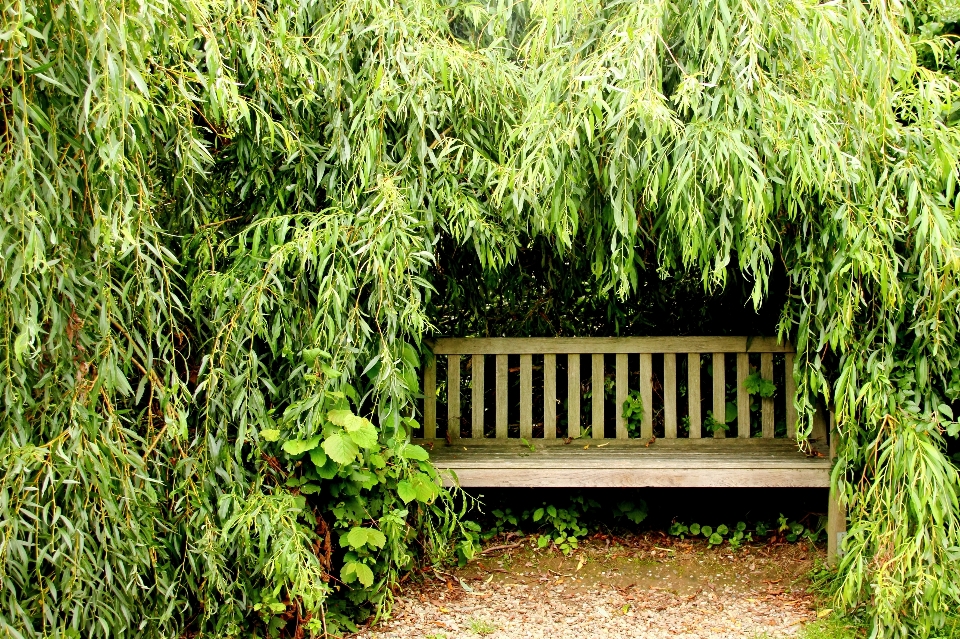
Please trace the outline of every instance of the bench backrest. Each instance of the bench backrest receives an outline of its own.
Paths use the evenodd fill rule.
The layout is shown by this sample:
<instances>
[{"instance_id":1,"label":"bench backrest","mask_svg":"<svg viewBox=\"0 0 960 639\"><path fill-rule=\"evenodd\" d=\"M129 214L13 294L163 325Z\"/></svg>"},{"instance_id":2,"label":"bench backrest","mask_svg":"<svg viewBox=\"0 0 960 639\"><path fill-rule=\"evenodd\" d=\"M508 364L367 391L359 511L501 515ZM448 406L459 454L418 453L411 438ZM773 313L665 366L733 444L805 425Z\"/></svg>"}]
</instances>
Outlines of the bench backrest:
<instances>
[{"instance_id":1,"label":"bench backrest","mask_svg":"<svg viewBox=\"0 0 960 639\"><path fill-rule=\"evenodd\" d=\"M638 392L643 407L637 437L653 437L655 421L660 437L751 437L750 395L744 385L753 365L764 380L779 381L774 397L752 399L759 404L759 420L754 433L767 439L775 436L775 411L785 422L785 437L795 437L797 416L793 401L795 390L793 375L794 352L792 346L767 337L626 337L620 338L441 338L432 343L434 357L428 359L424 371L423 436L428 439L437 437L437 360L446 376L446 433L451 439L466 436L477 439L490 436L499 439L541 436L548 439L558 437L558 388L566 391L566 407L560 406L560 418L566 417L566 436L578 438L589 425L591 438L602 439L609 434L621 439L628 437L628 424L622 409L632 391ZM711 432L704 428L707 409L718 422L726 422L728 398L736 405L736 426ZM495 398L491 420L484 402L488 364L494 367ZM605 419L605 393L593 393L592 389L611 386L614 398L614 419ZM461 386L466 381L469 387L470 419L461 414ZM590 413L589 423L581 424L581 400L589 393ZM535 396L542 395L542 410L534 417ZM509 390L517 385L515 375L519 376L519 396ZM533 372L537 372L536 394ZM727 385L735 380L735 391ZM585 382L581 371L589 373Z\"/></svg>"}]
</instances>

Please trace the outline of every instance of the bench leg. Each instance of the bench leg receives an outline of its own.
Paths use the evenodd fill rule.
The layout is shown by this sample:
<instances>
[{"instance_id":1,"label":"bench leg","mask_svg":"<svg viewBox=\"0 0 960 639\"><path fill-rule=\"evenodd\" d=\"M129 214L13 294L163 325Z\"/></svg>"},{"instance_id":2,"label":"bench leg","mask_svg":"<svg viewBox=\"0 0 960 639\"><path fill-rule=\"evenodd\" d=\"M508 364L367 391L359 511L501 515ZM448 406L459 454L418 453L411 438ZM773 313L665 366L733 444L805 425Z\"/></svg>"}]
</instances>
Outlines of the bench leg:
<instances>
[{"instance_id":1,"label":"bench leg","mask_svg":"<svg viewBox=\"0 0 960 639\"><path fill-rule=\"evenodd\" d=\"M827 534L827 564L830 566L835 566L837 561L839 546L846 531L846 521L845 514L836 497L835 489L831 487L829 496L828 507Z\"/></svg>"},{"instance_id":2,"label":"bench leg","mask_svg":"<svg viewBox=\"0 0 960 639\"><path fill-rule=\"evenodd\" d=\"M829 566L835 566L838 558L840 544L846 532L846 516L838 501L835 488L831 486L829 490L827 532L828 537L827 562ZM830 425L830 460L835 462L836 456L837 441L839 434L836 428L833 412L829 410L828 417Z\"/></svg>"}]
</instances>

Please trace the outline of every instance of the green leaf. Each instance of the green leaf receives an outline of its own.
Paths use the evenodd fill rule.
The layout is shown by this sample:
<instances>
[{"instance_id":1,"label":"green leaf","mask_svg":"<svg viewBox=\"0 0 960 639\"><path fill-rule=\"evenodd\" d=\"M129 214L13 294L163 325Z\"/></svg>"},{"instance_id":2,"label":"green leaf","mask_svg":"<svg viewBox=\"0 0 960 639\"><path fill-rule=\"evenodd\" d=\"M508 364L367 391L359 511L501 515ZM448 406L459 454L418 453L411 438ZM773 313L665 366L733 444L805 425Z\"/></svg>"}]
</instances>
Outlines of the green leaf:
<instances>
[{"instance_id":1,"label":"green leaf","mask_svg":"<svg viewBox=\"0 0 960 639\"><path fill-rule=\"evenodd\" d=\"M346 541L350 548L357 549L367 546L372 546L378 548L382 548L386 542L386 538L384 534L378 530L372 528L360 527L353 527L346 535Z\"/></svg>"},{"instance_id":2,"label":"green leaf","mask_svg":"<svg viewBox=\"0 0 960 639\"><path fill-rule=\"evenodd\" d=\"M316 447L310 450L309 455L311 461L317 469L325 466L328 460L327 456L324 452L322 447Z\"/></svg>"},{"instance_id":3,"label":"green leaf","mask_svg":"<svg viewBox=\"0 0 960 639\"><path fill-rule=\"evenodd\" d=\"M355 569L357 578L362 585L368 588L372 586L374 581L374 575L371 569L365 564L357 562Z\"/></svg>"},{"instance_id":4,"label":"green leaf","mask_svg":"<svg viewBox=\"0 0 960 639\"><path fill-rule=\"evenodd\" d=\"M378 434L374 425L368 420L358 416L347 410L335 410L329 412L327 415L328 420L332 423L343 427L355 444L361 448L367 449L375 447L378 442Z\"/></svg>"},{"instance_id":5,"label":"green leaf","mask_svg":"<svg viewBox=\"0 0 960 639\"><path fill-rule=\"evenodd\" d=\"M403 458L408 460L427 461L429 460L429 453L423 448L417 445L411 444L407 444L402 447L400 454Z\"/></svg>"},{"instance_id":6,"label":"green leaf","mask_svg":"<svg viewBox=\"0 0 960 639\"><path fill-rule=\"evenodd\" d=\"M356 460L359 453L359 448L355 442L344 432L339 432L327 438L321 445L328 457L337 463L342 465L350 463Z\"/></svg>"},{"instance_id":7,"label":"green leaf","mask_svg":"<svg viewBox=\"0 0 960 639\"><path fill-rule=\"evenodd\" d=\"M274 429L265 429L260 431L260 438L268 442L274 442L278 440L281 434L280 430Z\"/></svg>"},{"instance_id":8,"label":"green leaf","mask_svg":"<svg viewBox=\"0 0 960 639\"><path fill-rule=\"evenodd\" d=\"M417 497L417 491L409 481L405 480L400 480L397 485L397 494L404 503L408 503L415 500Z\"/></svg>"},{"instance_id":9,"label":"green leaf","mask_svg":"<svg viewBox=\"0 0 960 639\"><path fill-rule=\"evenodd\" d=\"M353 561L349 561L344 563L340 571L340 580L347 584L352 583L357 580L357 566L360 565L359 562Z\"/></svg>"},{"instance_id":10,"label":"green leaf","mask_svg":"<svg viewBox=\"0 0 960 639\"><path fill-rule=\"evenodd\" d=\"M294 439L285 441L282 446L282 450L291 456L298 456L317 447L320 441L320 435L316 435L306 440Z\"/></svg>"}]
</instances>

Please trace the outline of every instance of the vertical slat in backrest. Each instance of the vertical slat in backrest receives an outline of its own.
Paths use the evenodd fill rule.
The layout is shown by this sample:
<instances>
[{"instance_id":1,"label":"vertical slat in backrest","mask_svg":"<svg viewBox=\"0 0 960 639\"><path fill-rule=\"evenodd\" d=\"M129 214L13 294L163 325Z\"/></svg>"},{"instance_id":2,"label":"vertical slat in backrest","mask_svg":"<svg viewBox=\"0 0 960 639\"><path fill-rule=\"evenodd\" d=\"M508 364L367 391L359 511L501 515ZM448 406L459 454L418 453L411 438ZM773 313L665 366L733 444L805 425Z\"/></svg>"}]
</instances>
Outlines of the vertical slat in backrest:
<instances>
[{"instance_id":1,"label":"vertical slat in backrest","mask_svg":"<svg viewBox=\"0 0 960 639\"><path fill-rule=\"evenodd\" d=\"M591 418L592 423L591 430L592 438L597 439L604 439L604 359L603 354L592 354L591 397L592 395Z\"/></svg>"},{"instance_id":2,"label":"vertical slat in backrest","mask_svg":"<svg viewBox=\"0 0 960 639\"><path fill-rule=\"evenodd\" d=\"M424 402L423 419L424 437L428 439L434 439L436 436L436 358L430 355L424 372Z\"/></svg>"},{"instance_id":3,"label":"vertical slat in backrest","mask_svg":"<svg viewBox=\"0 0 960 639\"><path fill-rule=\"evenodd\" d=\"M795 355L789 352L785 354L785 386L786 408L786 420L787 438L796 438L796 426L798 417L795 405L793 399L796 392L796 387L793 375Z\"/></svg>"},{"instance_id":4,"label":"vertical slat in backrest","mask_svg":"<svg viewBox=\"0 0 960 639\"><path fill-rule=\"evenodd\" d=\"M641 423L641 438L648 439L653 436L652 383L653 374L652 365L652 358L650 353L639 353L639 378L641 402L643 407Z\"/></svg>"},{"instance_id":5,"label":"vertical slat in backrest","mask_svg":"<svg viewBox=\"0 0 960 639\"><path fill-rule=\"evenodd\" d=\"M621 407L615 412L616 436L617 439L628 439L628 433L626 421L624 417L622 408L627 399L629 394L628 367L628 355L624 353L619 353L616 355L615 384L615 407Z\"/></svg>"},{"instance_id":6,"label":"vertical slat in backrest","mask_svg":"<svg viewBox=\"0 0 960 639\"><path fill-rule=\"evenodd\" d=\"M556 354L544 354L544 361L544 438L549 439L555 439L557 434L557 423L556 406L557 402L556 373Z\"/></svg>"},{"instance_id":7,"label":"vertical slat in backrest","mask_svg":"<svg viewBox=\"0 0 960 639\"><path fill-rule=\"evenodd\" d=\"M568 437L575 438L580 436L580 353L568 354L568 361L567 365L568 373Z\"/></svg>"},{"instance_id":8,"label":"vertical slat in backrest","mask_svg":"<svg viewBox=\"0 0 960 639\"><path fill-rule=\"evenodd\" d=\"M507 381L508 373L508 356L505 354L496 354L496 391L495 404L496 408L495 419L495 437L498 439L506 439L508 428L508 385Z\"/></svg>"},{"instance_id":9,"label":"vertical slat in backrest","mask_svg":"<svg viewBox=\"0 0 960 639\"><path fill-rule=\"evenodd\" d=\"M471 360L471 403L472 411L471 438L484 438L484 388L485 372L484 367L485 359L483 354L478 355L474 354Z\"/></svg>"},{"instance_id":10,"label":"vertical slat in backrest","mask_svg":"<svg viewBox=\"0 0 960 639\"><path fill-rule=\"evenodd\" d=\"M677 388L676 379L676 354L672 353L664 353L663 401L664 403L664 415L665 437L669 439L673 439L677 437L677 411L676 392Z\"/></svg>"},{"instance_id":11,"label":"vertical slat in backrest","mask_svg":"<svg viewBox=\"0 0 960 639\"><path fill-rule=\"evenodd\" d=\"M745 382L749 374L749 355L745 353L737 353L736 362L736 386L737 420L738 427L737 436L740 438L750 438L750 398L745 386Z\"/></svg>"},{"instance_id":12,"label":"vertical slat in backrest","mask_svg":"<svg viewBox=\"0 0 960 639\"><path fill-rule=\"evenodd\" d=\"M460 387L460 355L449 355L447 359L448 389L447 387L448 399L448 409L447 432L451 438L459 438L461 430Z\"/></svg>"},{"instance_id":13,"label":"vertical slat in backrest","mask_svg":"<svg viewBox=\"0 0 960 639\"><path fill-rule=\"evenodd\" d=\"M773 438L775 434L774 409L774 401L772 397L767 398L762 398L761 405L761 413L762 438ZM763 378L768 380L772 380L774 376L773 356L772 353L762 353L760 373Z\"/></svg>"},{"instance_id":14,"label":"vertical slat in backrest","mask_svg":"<svg viewBox=\"0 0 960 639\"><path fill-rule=\"evenodd\" d=\"M524 354L520 356L520 436L527 439L532 438L532 427L533 429L532 416L533 390L532 383L532 355L528 354Z\"/></svg>"},{"instance_id":15,"label":"vertical slat in backrest","mask_svg":"<svg viewBox=\"0 0 960 639\"><path fill-rule=\"evenodd\" d=\"M700 438L702 422L701 413L700 363L700 353L688 353L688 404L689 426L689 438Z\"/></svg>"},{"instance_id":16,"label":"vertical slat in backrest","mask_svg":"<svg viewBox=\"0 0 960 639\"><path fill-rule=\"evenodd\" d=\"M714 420L719 421L725 419L726 405L725 395L726 391L725 360L725 353L721 353L714 352L712 356L713 386L713 409L712 413ZM718 428L714 430L713 434L715 438L724 438L726 435L723 429Z\"/></svg>"},{"instance_id":17,"label":"vertical slat in backrest","mask_svg":"<svg viewBox=\"0 0 960 639\"><path fill-rule=\"evenodd\" d=\"M495 438L506 439L512 429L508 422L512 404L508 397L512 372L508 366L510 356L519 356L519 436L528 439L534 437L533 397L533 356L543 354L543 438L557 438L557 353L567 358L567 437L579 437L581 433L581 354L590 355L591 400L590 425L592 439L605 439L605 354L615 354L615 438L628 438L628 424L621 411L630 393L629 355L636 352L639 362L638 389L643 408L639 436L647 439L653 435L655 377L653 367L653 354L663 354L663 372L661 380L664 436L669 439L677 438L681 411L678 405L678 355L687 356L687 416L690 438L703 438L701 362L704 353L710 357L713 371L713 418L724 421L726 414L726 354L735 354L736 372L737 437L750 438L750 396L744 384L749 374L751 353L759 354L761 377L770 380L775 377L773 353L784 353L787 436L795 437L798 414L792 400L796 388L793 376L795 356L791 349L780 345L770 338L558 338L494 339L476 338L437 340L435 354L447 356L447 431L450 437L461 437L460 374L460 357L469 354L472 420L471 438L484 438L484 364L486 355L495 355ZM424 437L436 437L436 359L430 356L424 370ZM775 437L774 398L759 398L761 403L760 434L765 438ZM713 435L719 439L728 436L723 429L715 429Z\"/></svg>"}]
</instances>

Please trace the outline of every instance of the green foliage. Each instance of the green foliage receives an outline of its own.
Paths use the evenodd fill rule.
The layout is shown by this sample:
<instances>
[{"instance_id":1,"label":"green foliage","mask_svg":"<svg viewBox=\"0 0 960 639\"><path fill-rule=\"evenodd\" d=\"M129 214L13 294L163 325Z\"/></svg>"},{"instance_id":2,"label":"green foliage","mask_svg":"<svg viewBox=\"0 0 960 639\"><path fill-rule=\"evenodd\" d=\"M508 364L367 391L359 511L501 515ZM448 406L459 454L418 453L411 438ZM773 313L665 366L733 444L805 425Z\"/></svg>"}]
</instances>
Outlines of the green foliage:
<instances>
[{"instance_id":1,"label":"green foliage","mask_svg":"<svg viewBox=\"0 0 960 639\"><path fill-rule=\"evenodd\" d=\"M776 387L772 381L763 378L759 371L755 371L746 377L743 383L744 387L750 395L758 395L763 398L772 398L776 391Z\"/></svg>"},{"instance_id":2,"label":"green foliage","mask_svg":"<svg viewBox=\"0 0 960 639\"><path fill-rule=\"evenodd\" d=\"M639 390L631 390L622 407L622 416L625 420L629 437L634 438L640 436L644 409L642 399Z\"/></svg>"},{"instance_id":3,"label":"green foliage","mask_svg":"<svg viewBox=\"0 0 960 639\"><path fill-rule=\"evenodd\" d=\"M803 2L627 3L592 0L495 4L313 0L45 3L10 0L0 17L0 171L0 412L0 584L0 632L13 636L155 637L326 632L389 606L390 587L414 558L469 557L475 537L450 493L439 488L423 450L408 448L424 334L452 312L437 305L435 288L463 300L443 273L479 272L484 282L539 251L551 256L526 293L533 302L574 281L557 299L589 312L583 322L537 329L593 334L609 324L642 332L675 289L687 300L738 281L754 304L779 317L778 333L797 345L795 403L806 435L819 397L833 403L841 436L834 480L851 517L838 594L840 607L871 606L875 637L934 635L960 603L958 476L945 450L959 429L950 406L960 398L957 236L960 232L956 44L944 35L959 13L954 3ZM378 536L351 547L353 529L379 530ZM332 597L330 574L354 580Z\"/></svg>"},{"instance_id":4,"label":"green foliage","mask_svg":"<svg viewBox=\"0 0 960 639\"><path fill-rule=\"evenodd\" d=\"M726 409L727 413L724 421L718 421L714 416L712 411L708 410L703 423L703 428L708 432L714 433L719 430L727 432L730 428L726 420L733 421L736 417L736 408L734 404L734 413L733 417L730 417L730 407L728 403Z\"/></svg>"},{"instance_id":5,"label":"green foliage","mask_svg":"<svg viewBox=\"0 0 960 639\"><path fill-rule=\"evenodd\" d=\"M669 534L682 538L703 536L711 547L718 546L726 542L733 549L739 548L743 543L754 540L754 534L759 541L765 539L771 530L770 525L762 521L756 523L753 530L749 530L746 523L740 520L733 526L729 527L723 523L715 527L693 523L689 525L674 521L669 529ZM820 531L808 528L796 521L789 521L781 514L778 521L778 526L775 531L781 534L783 540L791 543L803 540L813 543L817 542L820 536Z\"/></svg>"},{"instance_id":6,"label":"green foliage","mask_svg":"<svg viewBox=\"0 0 960 639\"><path fill-rule=\"evenodd\" d=\"M471 618L468 622L468 626L471 633L482 636L494 633L498 630L497 626L485 620L478 618Z\"/></svg>"},{"instance_id":7,"label":"green foliage","mask_svg":"<svg viewBox=\"0 0 960 639\"><path fill-rule=\"evenodd\" d=\"M563 506L544 502L538 507L525 508L518 513L511 508L497 509L490 511L494 521L483 531L482 538L487 539L513 532L536 531L538 547L542 549L553 546L567 556L578 548L580 540L589 534L588 524L596 524L601 504L580 494L572 494L567 497ZM610 511L612 522L637 525L646 519L648 512L646 503L642 500L621 500L613 503Z\"/></svg>"}]
</instances>

